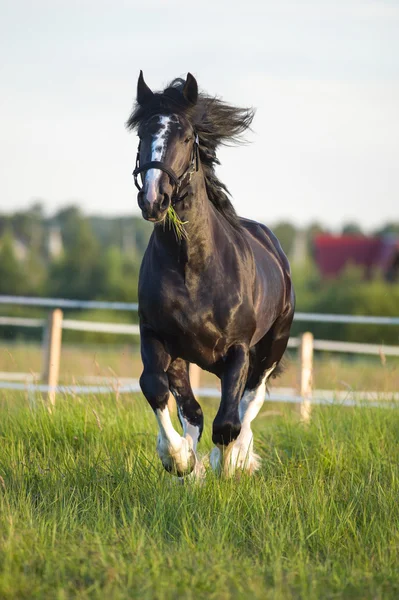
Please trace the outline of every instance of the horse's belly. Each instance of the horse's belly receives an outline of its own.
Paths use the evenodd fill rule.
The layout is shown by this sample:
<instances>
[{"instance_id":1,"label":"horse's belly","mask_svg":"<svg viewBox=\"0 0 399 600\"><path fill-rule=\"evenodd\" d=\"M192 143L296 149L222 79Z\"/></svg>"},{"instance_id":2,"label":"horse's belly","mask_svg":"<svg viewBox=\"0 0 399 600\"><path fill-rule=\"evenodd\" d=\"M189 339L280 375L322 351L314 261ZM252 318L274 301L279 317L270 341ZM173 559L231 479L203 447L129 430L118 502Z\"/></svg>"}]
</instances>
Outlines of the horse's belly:
<instances>
[{"instance_id":1,"label":"horse's belly","mask_svg":"<svg viewBox=\"0 0 399 600\"><path fill-rule=\"evenodd\" d=\"M170 338L165 334L165 341L169 351L172 356L179 357L190 362L195 363L205 369L210 367L221 360L227 352L229 345L228 338L220 332L216 332L213 327L207 327L206 325L200 329L193 327L189 329L181 330Z\"/></svg>"}]
</instances>

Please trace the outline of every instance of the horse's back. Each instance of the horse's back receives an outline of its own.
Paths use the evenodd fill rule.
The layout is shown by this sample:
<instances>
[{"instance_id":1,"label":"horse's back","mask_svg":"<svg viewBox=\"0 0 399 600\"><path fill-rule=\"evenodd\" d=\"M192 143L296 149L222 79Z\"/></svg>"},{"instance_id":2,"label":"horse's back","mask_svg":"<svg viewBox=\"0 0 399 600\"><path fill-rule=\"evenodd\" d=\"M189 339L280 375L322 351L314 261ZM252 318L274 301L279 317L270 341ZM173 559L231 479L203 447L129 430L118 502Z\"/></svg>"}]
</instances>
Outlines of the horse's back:
<instances>
[{"instance_id":1,"label":"horse's back","mask_svg":"<svg viewBox=\"0 0 399 600\"><path fill-rule=\"evenodd\" d=\"M290 273L290 268L288 260L284 252L278 239L272 231L266 226L258 222L248 219L240 217L240 223L247 233L247 237L252 248L254 251L255 246L254 243L259 244L273 255L277 260L285 272L289 275Z\"/></svg>"},{"instance_id":2,"label":"horse's back","mask_svg":"<svg viewBox=\"0 0 399 600\"><path fill-rule=\"evenodd\" d=\"M293 313L295 301L291 279L290 266L287 258L277 238L271 230L263 224L244 218L240 218L240 222L246 234L246 238L253 252L257 276L255 282L255 293L254 302L257 315L257 329L253 338L253 342L261 338L277 319L285 315L289 318Z\"/></svg>"}]
</instances>

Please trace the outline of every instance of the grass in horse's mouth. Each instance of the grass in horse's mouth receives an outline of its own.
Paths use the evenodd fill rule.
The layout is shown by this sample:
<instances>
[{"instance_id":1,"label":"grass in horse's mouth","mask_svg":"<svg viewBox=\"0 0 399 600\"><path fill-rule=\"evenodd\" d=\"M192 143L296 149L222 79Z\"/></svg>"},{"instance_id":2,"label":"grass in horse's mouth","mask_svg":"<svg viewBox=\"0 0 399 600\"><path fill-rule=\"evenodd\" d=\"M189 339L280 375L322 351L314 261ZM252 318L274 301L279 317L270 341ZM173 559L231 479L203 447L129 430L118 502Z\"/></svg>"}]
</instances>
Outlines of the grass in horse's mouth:
<instances>
[{"instance_id":1,"label":"grass in horse's mouth","mask_svg":"<svg viewBox=\"0 0 399 600\"><path fill-rule=\"evenodd\" d=\"M174 229L176 237L180 242L183 239L188 239L188 234L184 226L189 223L186 221L182 221L176 212L173 206L169 206L166 216L166 220L168 221L170 229Z\"/></svg>"}]
</instances>

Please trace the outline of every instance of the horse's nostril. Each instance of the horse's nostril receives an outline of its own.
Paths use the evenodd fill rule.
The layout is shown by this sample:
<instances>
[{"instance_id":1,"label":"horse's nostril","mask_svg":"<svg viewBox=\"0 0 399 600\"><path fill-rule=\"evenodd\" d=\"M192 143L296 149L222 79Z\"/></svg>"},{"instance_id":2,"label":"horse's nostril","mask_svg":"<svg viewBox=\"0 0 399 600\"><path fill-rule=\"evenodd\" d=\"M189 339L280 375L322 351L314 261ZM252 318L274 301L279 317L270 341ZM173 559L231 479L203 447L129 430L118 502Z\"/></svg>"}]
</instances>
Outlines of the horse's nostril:
<instances>
[{"instance_id":1,"label":"horse's nostril","mask_svg":"<svg viewBox=\"0 0 399 600\"><path fill-rule=\"evenodd\" d=\"M161 203L161 210L166 210L169 206L170 198L168 194L166 193L164 193L162 202Z\"/></svg>"}]
</instances>

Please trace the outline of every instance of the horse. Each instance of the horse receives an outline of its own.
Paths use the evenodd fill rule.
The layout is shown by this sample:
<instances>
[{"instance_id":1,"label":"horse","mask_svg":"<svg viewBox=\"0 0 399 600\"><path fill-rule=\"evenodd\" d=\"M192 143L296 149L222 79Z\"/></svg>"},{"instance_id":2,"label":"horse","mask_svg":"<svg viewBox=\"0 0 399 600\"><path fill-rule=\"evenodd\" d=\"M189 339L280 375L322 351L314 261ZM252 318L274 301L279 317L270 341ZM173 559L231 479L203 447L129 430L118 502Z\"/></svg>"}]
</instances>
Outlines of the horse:
<instances>
[{"instance_id":1,"label":"horse","mask_svg":"<svg viewBox=\"0 0 399 600\"><path fill-rule=\"evenodd\" d=\"M212 428L213 448L208 459L215 472L231 476L237 472L254 473L260 466L260 458L254 451L251 424L264 402L268 378L276 375L288 342L295 306L295 298L288 261L275 235L263 224L238 216L230 199L228 189L217 177L215 166L219 164L217 149L221 144L239 143L244 132L250 128L254 115L254 109L236 107L200 91L195 77L188 72L186 79L175 78L163 91L153 92L139 73L136 101L125 127L138 133L139 143L133 176L138 190L138 204L144 219L155 224L141 264L138 288L142 367L140 386L158 421L157 452L164 468L180 478L200 476L204 468L196 453L204 425L203 412L191 388L189 376L190 362L215 375L221 380L221 400ZM174 429L168 406L170 392L174 395L183 436Z\"/></svg>"}]
</instances>

